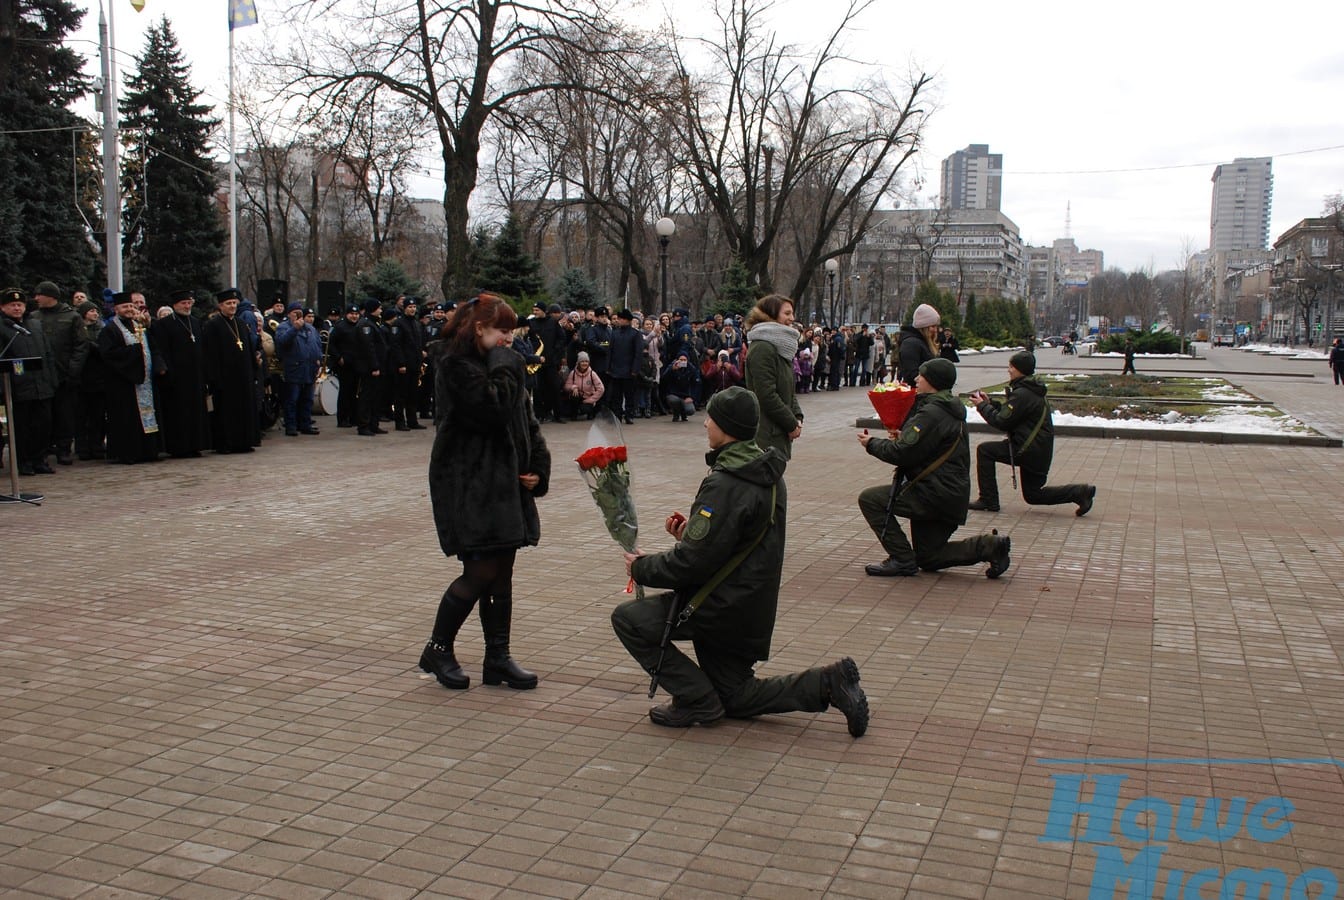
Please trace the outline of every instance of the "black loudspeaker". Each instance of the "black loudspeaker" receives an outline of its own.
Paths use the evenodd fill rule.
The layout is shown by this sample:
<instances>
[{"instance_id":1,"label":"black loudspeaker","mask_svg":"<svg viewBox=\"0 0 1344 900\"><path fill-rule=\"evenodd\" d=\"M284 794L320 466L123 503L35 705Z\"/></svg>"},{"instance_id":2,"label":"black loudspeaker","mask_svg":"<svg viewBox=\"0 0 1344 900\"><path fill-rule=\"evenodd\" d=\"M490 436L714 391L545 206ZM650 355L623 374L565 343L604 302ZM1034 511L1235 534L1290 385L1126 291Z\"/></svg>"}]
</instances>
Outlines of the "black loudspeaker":
<instances>
[{"instance_id":1,"label":"black loudspeaker","mask_svg":"<svg viewBox=\"0 0 1344 900\"><path fill-rule=\"evenodd\" d=\"M319 281L317 285L317 303L316 310L319 321L325 319L331 309L337 309L343 312L346 304L345 298L344 281Z\"/></svg>"},{"instance_id":2,"label":"black loudspeaker","mask_svg":"<svg viewBox=\"0 0 1344 900\"><path fill-rule=\"evenodd\" d=\"M257 306L264 311L268 311L278 294L282 300L287 306L289 300L288 281L273 279L259 279L257 296L255 300Z\"/></svg>"}]
</instances>

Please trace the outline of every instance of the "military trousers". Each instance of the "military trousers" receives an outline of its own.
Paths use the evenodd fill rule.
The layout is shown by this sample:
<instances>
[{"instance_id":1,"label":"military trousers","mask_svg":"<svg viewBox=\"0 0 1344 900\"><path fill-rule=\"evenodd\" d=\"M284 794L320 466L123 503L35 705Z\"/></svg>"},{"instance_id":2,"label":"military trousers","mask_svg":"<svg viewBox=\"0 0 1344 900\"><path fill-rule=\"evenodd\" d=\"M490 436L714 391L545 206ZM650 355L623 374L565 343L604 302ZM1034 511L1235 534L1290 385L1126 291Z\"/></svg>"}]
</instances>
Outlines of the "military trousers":
<instances>
[{"instance_id":1,"label":"military trousers","mask_svg":"<svg viewBox=\"0 0 1344 900\"><path fill-rule=\"evenodd\" d=\"M893 498L891 484L869 487L860 494L858 503L863 516L889 556L904 565L915 565L928 572L961 565L970 565L990 560L994 548L993 535L981 535L956 541L949 540L959 526L951 522L912 517L908 501L898 495ZM906 537L897 516L910 518L910 540Z\"/></svg>"},{"instance_id":2,"label":"military trousers","mask_svg":"<svg viewBox=\"0 0 1344 900\"><path fill-rule=\"evenodd\" d=\"M713 693L718 696L728 717L739 718L795 711L819 712L827 709L821 668L816 668L793 674L762 678L754 677L754 659L725 652L716 637L731 642L730 635L708 635L699 633L693 613L687 621L675 626L660 670L659 685L681 704L692 704ZM677 598L671 591L621 603L612 613L613 628L627 650L647 673L658 661L659 646L669 607ZM691 642L697 660L692 660L676 643Z\"/></svg>"},{"instance_id":3,"label":"military trousers","mask_svg":"<svg viewBox=\"0 0 1344 900\"><path fill-rule=\"evenodd\" d=\"M1042 471L1017 466L1023 499L1030 505L1055 505L1080 502L1088 492L1089 485L1073 484L1054 487L1045 487L1049 469ZM978 498L993 508L1000 505L995 466L1000 463L1010 464L1009 440L981 442L976 449Z\"/></svg>"}]
</instances>

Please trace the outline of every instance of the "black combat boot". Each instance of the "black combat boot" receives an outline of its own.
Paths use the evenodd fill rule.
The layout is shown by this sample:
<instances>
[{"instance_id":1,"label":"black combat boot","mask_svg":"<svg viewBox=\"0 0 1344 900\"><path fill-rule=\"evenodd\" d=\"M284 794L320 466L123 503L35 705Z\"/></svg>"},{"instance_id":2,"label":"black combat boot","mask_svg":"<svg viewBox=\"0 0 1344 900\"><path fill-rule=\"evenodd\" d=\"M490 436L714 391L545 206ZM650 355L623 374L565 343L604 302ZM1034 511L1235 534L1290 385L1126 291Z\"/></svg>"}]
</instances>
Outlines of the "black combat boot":
<instances>
[{"instance_id":1,"label":"black combat boot","mask_svg":"<svg viewBox=\"0 0 1344 900\"><path fill-rule=\"evenodd\" d=\"M487 685L498 685L503 683L512 688L520 690L534 689L538 683L537 675L521 667L511 657L509 648L511 625L511 598L481 598L479 606L479 613L485 640L485 657L482 669L482 680Z\"/></svg>"},{"instance_id":2,"label":"black combat boot","mask_svg":"<svg viewBox=\"0 0 1344 900\"><path fill-rule=\"evenodd\" d=\"M824 696L827 703L845 715L849 732L855 738L863 736L867 729L869 721L869 709L865 693L859 684L860 676L857 666L852 658L846 657L821 669Z\"/></svg>"},{"instance_id":3,"label":"black combat boot","mask_svg":"<svg viewBox=\"0 0 1344 900\"><path fill-rule=\"evenodd\" d=\"M441 685L450 689L461 690L469 688L469 678L461 668L454 655L453 642L475 601L464 600L445 591L436 618L434 635L426 645L419 662L420 669L434 675Z\"/></svg>"},{"instance_id":4,"label":"black combat boot","mask_svg":"<svg viewBox=\"0 0 1344 900\"><path fill-rule=\"evenodd\" d=\"M1011 539L1007 536L999 536L997 530L993 530L991 534L987 537L983 560L991 563L985 571L986 578L997 579L1009 569L1010 563Z\"/></svg>"},{"instance_id":5,"label":"black combat boot","mask_svg":"<svg viewBox=\"0 0 1344 900\"><path fill-rule=\"evenodd\" d=\"M1078 507L1074 514L1079 517L1085 516L1092 508L1095 498L1097 489L1095 485L1084 485L1078 492L1075 501Z\"/></svg>"}]
</instances>

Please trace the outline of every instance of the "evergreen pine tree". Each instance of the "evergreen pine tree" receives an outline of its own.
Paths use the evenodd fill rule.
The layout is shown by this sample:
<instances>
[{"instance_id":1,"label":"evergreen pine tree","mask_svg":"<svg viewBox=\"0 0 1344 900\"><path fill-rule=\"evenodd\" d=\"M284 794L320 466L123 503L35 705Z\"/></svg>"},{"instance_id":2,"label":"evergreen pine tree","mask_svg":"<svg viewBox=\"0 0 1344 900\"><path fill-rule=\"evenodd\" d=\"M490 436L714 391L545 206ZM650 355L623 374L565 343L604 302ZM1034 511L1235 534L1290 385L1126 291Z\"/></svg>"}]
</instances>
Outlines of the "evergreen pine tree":
<instances>
[{"instance_id":1,"label":"evergreen pine tree","mask_svg":"<svg viewBox=\"0 0 1344 900\"><path fill-rule=\"evenodd\" d=\"M392 303L400 295L418 295L423 293L423 284L411 278L399 261L389 258L380 259L371 269L358 273L351 282L351 296L359 299L372 298L382 303Z\"/></svg>"},{"instance_id":2,"label":"evergreen pine tree","mask_svg":"<svg viewBox=\"0 0 1344 900\"><path fill-rule=\"evenodd\" d=\"M544 286L538 261L526 253L523 247L521 227L516 217L511 213L490 245L488 253L481 262L479 278L481 288L517 300L540 294Z\"/></svg>"},{"instance_id":3,"label":"evergreen pine tree","mask_svg":"<svg viewBox=\"0 0 1344 900\"><path fill-rule=\"evenodd\" d=\"M568 309L587 309L596 307L598 293L596 284L584 269L573 267L566 270L552 285L551 292L556 302Z\"/></svg>"},{"instance_id":4,"label":"evergreen pine tree","mask_svg":"<svg viewBox=\"0 0 1344 900\"><path fill-rule=\"evenodd\" d=\"M725 272L719 300L709 312L727 315L746 315L754 305L757 299L757 292L752 282L751 273L741 260L735 258Z\"/></svg>"},{"instance_id":5,"label":"evergreen pine tree","mask_svg":"<svg viewBox=\"0 0 1344 900\"><path fill-rule=\"evenodd\" d=\"M198 103L202 93L190 85L190 72L166 16L148 32L144 54L137 59L138 70L127 78L127 91L121 102L122 126L129 144L122 181L127 198L124 220L127 284L144 291L153 305L168 303L171 291L182 289L218 290L227 234L215 197L218 186L214 163L210 156L210 135L219 124L209 105Z\"/></svg>"},{"instance_id":6,"label":"evergreen pine tree","mask_svg":"<svg viewBox=\"0 0 1344 900\"><path fill-rule=\"evenodd\" d=\"M85 13L69 0L0 0L0 134L0 154L5 160L0 175L0 217L7 223L0 230L0 275L14 285L31 290L39 280L55 280L67 295L72 288L85 286L92 271L92 254L72 190L71 170L75 143L71 134L85 126L69 107L89 90L82 70L84 59L61 42L78 27Z\"/></svg>"}]
</instances>

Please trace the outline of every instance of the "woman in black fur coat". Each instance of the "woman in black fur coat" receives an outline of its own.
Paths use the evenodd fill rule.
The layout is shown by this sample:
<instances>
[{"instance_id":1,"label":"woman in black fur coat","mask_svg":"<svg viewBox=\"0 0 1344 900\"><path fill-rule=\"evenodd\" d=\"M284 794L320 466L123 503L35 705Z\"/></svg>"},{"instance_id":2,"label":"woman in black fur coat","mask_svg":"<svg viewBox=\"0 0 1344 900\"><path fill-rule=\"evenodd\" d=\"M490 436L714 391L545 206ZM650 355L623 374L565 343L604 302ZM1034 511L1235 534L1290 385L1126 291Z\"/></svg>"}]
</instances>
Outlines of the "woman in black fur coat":
<instances>
[{"instance_id":1,"label":"woman in black fur coat","mask_svg":"<svg viewBox=\"0 0 1344 900\"><path fill-rule=\"evenodd\" d=\"M435 362L435 436L429 468L430 497L441 549L462 562L463 572L442 595L432 636L420 659L420 667L450 689L466 689L470 681L454 657L453 640L474 605L478 608L486 645L481 678L487 686L503 683L518 690L536 688L538 677L515 663L509 652L512 604L512 576L517 549L539 543L540 525L535 499L547 493L551 458L525 390L524 360L509 345L518 318L506 302L493 294L485 294L458 306L442 333L441 355Z\"/></svg>"}]
</instances>

